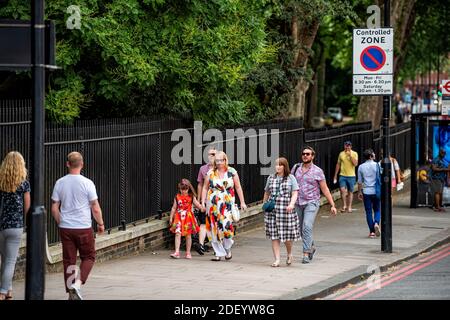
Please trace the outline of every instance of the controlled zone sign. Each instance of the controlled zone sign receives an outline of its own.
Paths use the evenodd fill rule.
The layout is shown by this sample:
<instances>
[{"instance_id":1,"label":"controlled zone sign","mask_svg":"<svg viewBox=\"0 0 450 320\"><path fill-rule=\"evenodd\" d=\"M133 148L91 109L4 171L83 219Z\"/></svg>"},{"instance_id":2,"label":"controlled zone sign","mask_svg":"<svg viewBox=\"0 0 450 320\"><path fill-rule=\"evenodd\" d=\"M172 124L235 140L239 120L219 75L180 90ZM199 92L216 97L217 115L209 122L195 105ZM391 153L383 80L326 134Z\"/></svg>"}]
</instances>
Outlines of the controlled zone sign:
<instances>
[{"instance_id":1,"label":"controlled zone sign","mask_svg":"<svg viewBox=\"0 0 450 320\"><path fill-rule=\"evenodd\" d=\"M393 45L394 35L393 28L377 28L373 29L353 29L353 95L393 95Z\"/></svg>"}]
</instances>

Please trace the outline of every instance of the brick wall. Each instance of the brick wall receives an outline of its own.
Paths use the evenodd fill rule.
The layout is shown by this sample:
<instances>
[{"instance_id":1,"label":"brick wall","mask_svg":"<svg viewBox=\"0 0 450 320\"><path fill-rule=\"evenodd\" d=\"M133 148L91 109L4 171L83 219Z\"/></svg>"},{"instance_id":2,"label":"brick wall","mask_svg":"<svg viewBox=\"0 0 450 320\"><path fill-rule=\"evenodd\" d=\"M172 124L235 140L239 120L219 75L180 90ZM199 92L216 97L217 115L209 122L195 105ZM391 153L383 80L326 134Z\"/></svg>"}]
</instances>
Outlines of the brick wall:
<instances>
[{"instance_id":1,"label":"brick wall","mask_svg":"<svg viewBox=\"0 0 450 320\"><path fill-rule=\"evenodd\" d=\"M108 260L131 255L137 255L147 250L170 249L174 248L174 235L168 231L168 227L159 227L158 230L141 235L125 241L119 241L103 248L97 249L96 263L100 263ZM262 213L255 213L253 209L253 213L243 217L236 226L236 235L243 232L251 230L264 225L264 217ZM25 276L26 262L25 258L26 254L25 247L21 247L17 261L14 279L23 279ZM63 266L61 258L57 258L54 264L47 263L46 268L47 272L63 272ZM61 256L61 249L57 250L60 257Z\"/></svg>"}]
</instances>

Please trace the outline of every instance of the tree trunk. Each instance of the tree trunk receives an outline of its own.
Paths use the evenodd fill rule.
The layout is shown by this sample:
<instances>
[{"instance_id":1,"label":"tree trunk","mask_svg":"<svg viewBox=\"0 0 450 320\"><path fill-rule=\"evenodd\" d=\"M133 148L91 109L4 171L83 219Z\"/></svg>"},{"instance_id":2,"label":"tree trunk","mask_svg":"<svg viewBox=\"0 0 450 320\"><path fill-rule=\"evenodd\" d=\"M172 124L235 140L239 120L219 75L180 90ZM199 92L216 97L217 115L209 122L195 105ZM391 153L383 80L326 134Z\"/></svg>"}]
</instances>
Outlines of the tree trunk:
<instances>
[{"instance_id":1,"label":"tree trunk","mask_svg":"<svg viewBox=\"0 0 450 320\"><path fill-rule=\"evenodd\" d=\"M411 33L415 18L414 7L416 0L393 0L391 3L391 24L394 29L394 45L395 49L394 62L394 91L395 89L395 84L399 70L400 70L403 62L405 45ZM358 121L371 121L374 128L379 128L381 122L382 112L382 96L362 96L358 107L357 118ZM379 6L381 1L377 1Z\"/></svg>"},{"instance_id":2,"label":"tree trunk","mask_svg":"<svg viewBox=\"0 0 450 320\"><path fill-rule=\"evenodd\" d=\"M293 16L291 24L291 34L294 47L294 55L293 64L295 68L301 68L306 71L307 64L309 56L307 50L311 49L313 43L319 27L319 20L315 20L308 24L305 22L299 22L298 16ZM287 115L290 117L305 117L305 108L306 102L305 95L309 87L309 83L303 76L297 83L289 102Z\"/></svg>"}]
</instances>

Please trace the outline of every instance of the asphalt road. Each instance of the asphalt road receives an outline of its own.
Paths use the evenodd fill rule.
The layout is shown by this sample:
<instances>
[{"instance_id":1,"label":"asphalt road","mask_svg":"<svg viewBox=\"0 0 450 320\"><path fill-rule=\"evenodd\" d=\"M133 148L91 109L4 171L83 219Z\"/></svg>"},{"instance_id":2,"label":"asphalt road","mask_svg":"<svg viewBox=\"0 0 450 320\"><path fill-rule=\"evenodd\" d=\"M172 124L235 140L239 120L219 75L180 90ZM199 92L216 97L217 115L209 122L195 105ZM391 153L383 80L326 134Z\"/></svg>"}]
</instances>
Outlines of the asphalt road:
<instances>
[{"instance_id":1,"label":"asphalt road","mask_svg":"<svg viewBox=\"0 0 450 320\"><path fill-rule=\"evenodd\" d=\"M377 272L368 280L350 286L324 298L327 300L431 300L450 300L450 244L447 244L393 268L381 274Z\"/></svg>"}]
</instances>

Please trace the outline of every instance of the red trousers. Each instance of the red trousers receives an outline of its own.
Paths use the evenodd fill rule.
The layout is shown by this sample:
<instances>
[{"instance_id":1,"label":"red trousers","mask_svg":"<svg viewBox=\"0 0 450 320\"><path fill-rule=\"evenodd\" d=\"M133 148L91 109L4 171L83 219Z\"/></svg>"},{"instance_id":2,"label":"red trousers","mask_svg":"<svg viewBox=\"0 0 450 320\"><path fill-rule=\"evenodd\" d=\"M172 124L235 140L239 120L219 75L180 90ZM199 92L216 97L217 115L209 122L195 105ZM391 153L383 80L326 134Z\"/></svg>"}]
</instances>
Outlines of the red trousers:
<instances>
[{"instance_id":1,"label":"red trousers","mask_svg":"<svg viewBox=\"0 0 450 320\"><path fill-rule=\"evenodd\" d=\"M72 285L78 276L84 285L94 264L95 260L95 242L93 228L83 229L73 229L59 228L62 245L63 256L64 278L67 293L71 283ZM77 258L77 252L79 252L81 263L79 268L80 272L78 273L76 262Z\"/></svg>"}]
</instances>

